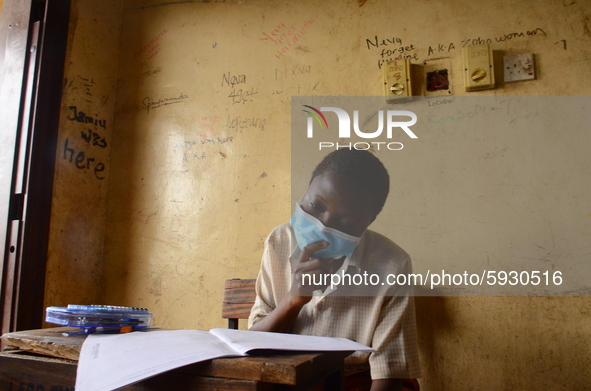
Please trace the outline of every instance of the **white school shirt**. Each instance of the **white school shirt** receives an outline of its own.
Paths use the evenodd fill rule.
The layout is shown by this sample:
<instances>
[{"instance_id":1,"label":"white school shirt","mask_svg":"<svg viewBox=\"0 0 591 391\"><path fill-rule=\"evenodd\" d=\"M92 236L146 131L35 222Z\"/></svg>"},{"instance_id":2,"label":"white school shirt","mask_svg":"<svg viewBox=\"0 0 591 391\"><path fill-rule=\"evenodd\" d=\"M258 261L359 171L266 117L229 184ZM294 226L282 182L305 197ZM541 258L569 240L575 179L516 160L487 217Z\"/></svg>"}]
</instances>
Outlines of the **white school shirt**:
<instances>
[{"instance_id":1,"label":"white school shirt","mask_svg":"<svg viewBox=\"0 0 591 391\"><path fill-rule=\"evenodd\" d=\"M360 361L369 360L372 379L418 378L421 374L416 330L414 298L408 295L409 289L402 291L385 283L388 274L411 273L411 260L407 253L389 239L378 233L367 230L351 257L347 257L343 264L349 274L353 274L366 271L369 276L376 274L380 277L379 294L372 296L343 296L348 287L339 286L331 293L313 296L311 301L302 308L293 326L292 333L310 335L347 338L374 348L376 352L370 353L355 353L353 359ZM270 313L284 297L290 294L292 274L289 258L299 256L299 250L291 224L287 223L274 229L266 240L262 262L256 285L256 299L249 318L249 328Z\"/></svg>"}]
</instances>

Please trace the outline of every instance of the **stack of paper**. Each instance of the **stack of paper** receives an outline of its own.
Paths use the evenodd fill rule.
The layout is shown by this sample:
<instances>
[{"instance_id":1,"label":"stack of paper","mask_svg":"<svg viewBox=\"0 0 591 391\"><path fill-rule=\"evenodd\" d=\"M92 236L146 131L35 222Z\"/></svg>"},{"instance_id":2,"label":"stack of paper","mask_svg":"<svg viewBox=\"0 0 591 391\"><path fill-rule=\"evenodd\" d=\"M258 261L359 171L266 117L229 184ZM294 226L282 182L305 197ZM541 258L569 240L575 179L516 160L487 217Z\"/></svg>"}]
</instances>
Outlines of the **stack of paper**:
<instances>
[{"instance_id":1,"label":"stack of paper","mask_svg":"<svg viewBox=\"0 0 591 391\"><path fill-rule=\"evenodd\" d=\"M373 351L373 349L347 339L226 329L212 329L211 331L195 330L182 330L142 332L111 335L90 335L83 344L80 355L75 386L76 391L109 391L122 387L175 368L197 362L224 357L246 356L249 351L258 349L292 351Z\"/></svg>"}]
</instances>

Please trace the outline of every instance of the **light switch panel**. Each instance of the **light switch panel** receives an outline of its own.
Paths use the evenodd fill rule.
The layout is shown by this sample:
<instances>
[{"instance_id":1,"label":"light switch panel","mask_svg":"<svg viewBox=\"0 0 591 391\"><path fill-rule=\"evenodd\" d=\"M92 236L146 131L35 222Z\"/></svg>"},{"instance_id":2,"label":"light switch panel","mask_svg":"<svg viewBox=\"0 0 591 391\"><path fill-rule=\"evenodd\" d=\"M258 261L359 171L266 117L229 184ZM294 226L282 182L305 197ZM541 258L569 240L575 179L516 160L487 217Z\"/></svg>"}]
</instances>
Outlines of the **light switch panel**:
<instances>
[{"instance_id":1,"label":"light switch panel","mask_svg":"<svg viewBox=\"0 0 591 391\"><path fill-rule=\"evenodd\" d=\"M475 91L495 88L495 84L492 49L489 44L488 44L463 47L464 73L465 87L467 91Z\"/></svg>"},{"instance_id":2,"label":"light switch panel","mask_svg":"<svg viewBox=\"0 0 591 391\"><path fill-rule=\"evenodd\" d=\"M396 101L405 100L412 96L411 73L411 64L409 59L402 60L397 60L383 63L384 81L384 92L386 99L386 101L391 103Z\"/></svg>"}]
</instances>

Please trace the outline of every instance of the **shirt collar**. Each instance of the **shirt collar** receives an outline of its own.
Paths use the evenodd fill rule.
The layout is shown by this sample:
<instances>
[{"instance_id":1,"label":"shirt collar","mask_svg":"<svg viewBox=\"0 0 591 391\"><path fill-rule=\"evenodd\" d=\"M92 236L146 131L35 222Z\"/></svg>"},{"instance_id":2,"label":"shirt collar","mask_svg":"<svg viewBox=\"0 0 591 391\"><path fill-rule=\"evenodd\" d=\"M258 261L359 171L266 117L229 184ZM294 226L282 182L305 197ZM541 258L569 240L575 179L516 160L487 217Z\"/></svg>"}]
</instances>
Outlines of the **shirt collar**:
<instances>
[{"instance_id":1,"label":"shirt collar","mask_svg":"<svg viewBox=\"0 0 591 391\"><path fill-rule=\"evenodd\" d=\"M352 256L349 259L349 266L355 267L359 273L361 270L361 261L363 257L362 256L364 251L366 234L367 230L363 233L363 234L358 245L353 252Z\"/></svg>"}]
</instances>

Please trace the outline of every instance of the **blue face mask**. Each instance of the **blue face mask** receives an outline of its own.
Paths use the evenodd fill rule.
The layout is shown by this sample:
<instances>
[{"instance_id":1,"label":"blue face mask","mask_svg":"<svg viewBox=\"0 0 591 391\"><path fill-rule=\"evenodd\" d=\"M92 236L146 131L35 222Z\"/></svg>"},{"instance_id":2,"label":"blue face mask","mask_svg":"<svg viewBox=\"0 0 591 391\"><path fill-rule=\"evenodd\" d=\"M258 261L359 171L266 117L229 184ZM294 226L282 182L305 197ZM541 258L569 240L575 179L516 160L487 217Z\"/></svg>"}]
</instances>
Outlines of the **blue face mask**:
<instances>
[{"instance_id":1,"label":"blue face mask","mask_svg":"<svg viewBox=\"0 0 591 391\"><path fill-rule=\"evenodd\" d=\"M324 226L321 221L304 211L299 204L296 204L295 212L290 222L294 230L298 246L302 250L308 245L322 241L328 242L330 246L314 253L313 257L324 259L340 258L344 255L350 257L362 238L350 235L329 227Z\"/></svg>"}]
</instances>

